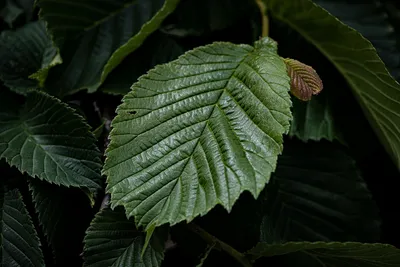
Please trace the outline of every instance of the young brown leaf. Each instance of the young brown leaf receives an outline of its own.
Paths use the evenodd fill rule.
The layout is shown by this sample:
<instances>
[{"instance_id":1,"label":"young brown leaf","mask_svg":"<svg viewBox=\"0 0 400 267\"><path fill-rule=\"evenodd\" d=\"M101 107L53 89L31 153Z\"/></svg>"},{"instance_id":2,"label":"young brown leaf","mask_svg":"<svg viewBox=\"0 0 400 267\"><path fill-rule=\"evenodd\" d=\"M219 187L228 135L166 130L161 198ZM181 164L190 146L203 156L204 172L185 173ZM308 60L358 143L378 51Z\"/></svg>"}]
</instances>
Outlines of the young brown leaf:
<instances>
[{"instance_id":1,"label":"young brown leaf","mask_svg":"<svg viewBox=\"0 0 400 267\"><path fill-rule=\"evenodd\" d=\"M322 81L316 71L311 67L303 63L293 59L288 58L284 59L285 64L286 63L288 74L291 80L291 93L299 99L303 101L307 101L311 99L312 95L316 95L323 89L323 85Z\"/></svg>"}]
</instances>

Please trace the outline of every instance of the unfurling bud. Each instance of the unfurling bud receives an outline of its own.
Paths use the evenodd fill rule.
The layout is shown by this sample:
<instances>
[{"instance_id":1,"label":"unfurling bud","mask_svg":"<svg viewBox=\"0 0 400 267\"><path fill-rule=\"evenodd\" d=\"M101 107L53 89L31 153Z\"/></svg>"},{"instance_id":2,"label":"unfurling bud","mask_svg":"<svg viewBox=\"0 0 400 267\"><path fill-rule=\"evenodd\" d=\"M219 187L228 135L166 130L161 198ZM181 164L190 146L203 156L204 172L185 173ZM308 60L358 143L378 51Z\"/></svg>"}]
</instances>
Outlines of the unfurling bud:
<instances>
[{"instance_id":1,"label":"unfurling bud","mask_svg":"<svg viewBox=\"0 0 400 267\"><path fill-rule=\"evenodd\" d=\"M303 101L307 101L311 99L312 95L316 95L323 89L323 85L322 81L315 70L311 67L294 59L287 58L283 59L286 64L288 74L290 78L291 87L290 89L291 93L299 99Z\"/></svg>"}]
</instances>

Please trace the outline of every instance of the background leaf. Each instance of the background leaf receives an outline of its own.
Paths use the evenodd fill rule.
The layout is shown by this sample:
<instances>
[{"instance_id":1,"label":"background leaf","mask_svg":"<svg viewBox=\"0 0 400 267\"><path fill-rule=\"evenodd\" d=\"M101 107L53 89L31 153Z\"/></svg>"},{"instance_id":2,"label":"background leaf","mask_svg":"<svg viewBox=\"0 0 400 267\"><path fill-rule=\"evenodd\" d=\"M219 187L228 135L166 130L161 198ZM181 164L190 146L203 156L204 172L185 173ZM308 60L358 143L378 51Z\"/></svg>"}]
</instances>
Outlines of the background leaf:
<instances>
[{"instance_id":1,"label":"background leaf","mask_svg":"<svg viewBox=\"0 0 400 267\"><path fill-rule=\"evenodd\" d=\"M0 192L0 224L1 228L0 243L0 252L1 266L44 266L44 262L42 253L40 249L40 242L35 230L33 224L24 204L21 195L17 189L6 191L3 185L1 185Z\"/></svg>"},{"instance_id":2,"label":"background leaf","mask_svg":"<svg viewBox=\"0 0 400 267\"><path fill-rule=\"evenodd\" d=\"M33 10L34 0L3 0L0 4L0 17L7 23L9 28L15 28L19 24L19 20L22 20L23 23L26 23L31 20L33 14Z\"/></svg>"},{"instance_id":3,"label":"background leaf","mask_svg":"<svg viewBox=\"0 0 400 267\"><path fill-rule=\"evenodd\" d=\"M385 63L391 73L396 80L400 80L400 52L398 42L399 31L400 29L395 23L396 19L394 14L399 11L395 7L389 5L387 0L366 0L361 2L356 0L316 0L314 1L332 14L337 17L343 22L359 32L373 44L379 55Z\"/></svg>"},{"instance_id":4,"label":"background leaf","mask_svg":"<svg viewBox=\"0 0 400 267\"><path fill-rule=\"evenodd\" d=\"M163 238L155 232L141 260L141 254L145 239L145 233L135 229L135 224L132 219L128 220L122 207L118 207L113 211L107 208L99 212L96 216L88 230L84 241L85 245L84 254L85 266L107 267L112 266L137 267L154 267L161 266L161 262L164 256L164 249Z\"/></svg>"},{"instance_id":5,"label":"background leaf","mask_svg":"<svg viewBox=\"0 0 400 267\"><path fill-rule=\"evenodd\" d=\"M314 100L321 100L321 104L328 105L332 112L332 120L335 132L340 136L340 142L345 144L351 154L351 157L355 159L365 181L379 207L382 224L382 237L381 242L396 245L400 245L400 228L396 227L400 224L400 219L397 215L397 207L393 206L400 201L400 195L396 192L399 176L399 172L382 145L380 143L371 126L365 117L353 94L351 89L344 78L330 61L323 56L321 52L296 32L287 25L278 20L270 16L270 36L279 43L279 55L283 57L295 58L315 68L323 80L325 89ZM296 123L297 115L302 112L294 100L293 114L294 118L292 125ZM377 180L376 169L379 168L379 178ZM315 121L317 128L320 125L318 121ZM306 122L310 124L315 120L310 120ZM310 113L315 110L309 109ZM318 118L322 116L314 116Z\"/></svg>"},{"instance_id":6,"label":"background leaf","mask_svg":"<svg viewBox=\"0 0 400 267\"><path fill-rule=\"evenodd\" d=\"M4 82L5 85L14 91L19 93L26 94L29 89L36 89L39 83L29 77L40 69L43 69L40 75L45 77L49 68L54 65L60 63L60 59L57 52L57 49L53 47L52 43L46 32L45 25L43 21L39 21L30 23L15 31L5 31L1 33L0 40L0 77Z\"/></svg>"},{"instance_id":7,"label":"background leaf","mask_svg":"<svg viewBox=\"0 0 400 267\"><path fill-rule=\"evenodd\" d=\"M137 49L149 35L158 28L164 18L174 10L178 0L109 0L98 2L83 2L79 0L63 1L39 0L37 4L41 7L40 17L47 22L47 26L55 42L60 49L64 64L51 69L46 85L48 91L55 95L60 96L73 93L81 89L87 89L91 92L95 91L101 84L109 73L130 53Z\"/></svg>"},{"instance_id":8,"label":"background leaf","mask_svg":"<svg viewBox=\"0 0 400 267\"><path fill-rule=\"evenodd\" d=\"M177 41L165 34L159 31L156 31L146 39L142 46L125 58L119 66L114 70L111 73L107 78L101 87L102 91L107 93L124 95L130 91L133 83L137 81L138 78L156 65L166 63L176 59L179 56L185 52L185 48L180 45Z\"/></svg>"},{"instance_id":9,"label":"background leaf","mask_svg":"<svg viewBox=\"0 0 400 267\"><path fill-rule=\"evenodd\" d=\"M296 137L305 142L309 140L320 141L318 140L325 139L331 141L335 139L341 139L341 138L334 121L331 106L326 92L324 91L317 96L306 102L293 98L292 97L293 105L293 120L290 129L289 136Z\"/></svg>"},{"instance_id":10,"label":"background leaf","mask_svg":"<svg viewBox=\"0 0 400 267\"><path fill-rule=\"evenodd\" d=\"M337 145L326 142L315 143L315 142L304 143L291 141L285 143L285 150L278 160L278 167L265 192L264 209L265 214L261 227L261 241L271 243L278 243L288 241L349 241L376 242L380 240L380 221L377 207L364 181L359 174L354 161Z\"/></svg>"},{"instance_id":11,"label":"background leaf","mask_svg":"<svg viewBox=\"0 0 400 267\"><path fill-rule=\"evenodd\" d=\"M100 170L101 166L100 153L95 144L95 139L89 130L89 126L71 109L57 99L41 92L29 92L25 102L14 94L1 90L0 95L0 158L4 158L12 166L16 166L21 172L25 172L42 180L59 185L87 188L94 192L100 188Z\"/></svg>"},{"instance_id":12,"label":"background leaf","mask_svg":"<svg viewBox=\"0 0 400 267\"><path fill-rule=\"evenodd\" d=\"M278 255L284 255L278 258L280 263L286 266L307 266L335 267L339 266L348 267L360 266L358 267L397 266L400 261L400 250L391 245L383 244L370 244L350 242L343 243L333 242L329 243L319 242L288 242L290 243L272 245L264 243L260 243L254 248L247 253L258 258L263 256L268 257Z\"/></svg>"},{"instance_id":13,"label":"background leaf","mask_svg":"<svg viewBox=\"0 0 400 267\"><path fill-rule=\"evenodd\" d=\"M235 24L236 21L242 21L248 18L250 11L255 5L254 0L221 0L217 1L211 0L186 0L180 2L175 12L165 20L160 30L165 33L178 37L199 36L203 36L213 31L223 30Z\"/></svg>"},{"instance_id":14,"label":"background leaf","mask_svg":"<svg viewBox=\"0 0 400 267\"><path fill-rule=\"evenodd\" d=\"M75 266L80 263L81 259L80 255L83 250L83 245L82 240L84 239L85 233L94 215L89 201L87 197L81 190L74 188L69 188L55 185L32 178L29 182L29 188L31 192L35 210L38 215L38 220L50 246L53 252L56 264L59 266Z\"/></svg>"},{"instance_id":15,"label":"background leaf","mask_svg":"<svg viewBox=\"0 0 400 267\"><path fill-rule=\"evenodd\" d=\"M128 217L133 216L138 226L142 225L148 228L166 223L175 224L183 220L189 221L198 215L204 215L218 203L229 210L242 192L248 190L255 198L268 182L270 173L275 169L277 155L282 151L282 134L288 132L291 116L290 111L289 82L284 63L276 53L276 43L267 37L255 43L256 47L226 43L218 43L194 49L177 60L167 64L158 66L132 86L133 91L126 95L118 109L118 114L114 120L104 171L108 178L108 190L111 194L112 207L124 204Z\"/></svg>"},{"instance_id":16,"label":"background leaf","mask_svg":"<svg viewBox=\"0 0 400 267\"><path fill-rule=\"evenodd\" d=\"M400 123L400 86L389 74L370 42L364 38L357 32L342 23L323 9L308 0L279 1L275 0L265 0L270 11L277 19L281 20L297 31L318 48L340 71L352 88L369 120L387 151L391 156L398 168L400 168L400 131L397 127Z\"/></svg>"}]
</instances>

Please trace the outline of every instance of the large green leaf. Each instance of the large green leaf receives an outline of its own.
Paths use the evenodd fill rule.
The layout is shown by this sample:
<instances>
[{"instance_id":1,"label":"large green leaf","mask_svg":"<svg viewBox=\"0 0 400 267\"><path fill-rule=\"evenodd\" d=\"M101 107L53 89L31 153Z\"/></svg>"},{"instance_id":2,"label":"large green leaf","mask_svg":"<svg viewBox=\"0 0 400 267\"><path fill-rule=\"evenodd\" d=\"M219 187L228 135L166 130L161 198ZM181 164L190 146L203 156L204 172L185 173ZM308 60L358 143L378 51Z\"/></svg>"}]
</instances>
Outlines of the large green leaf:
<instances>
[{"instance_id":1,"label":"large green leaf","mask_svg":"<svg viewBox=\"0 0 400 267\"><path fill-rule=\"evenodd\" d=\"M290 111L289 80L284 62L277 54L276 42L268 38L255 42L255 47L247 45L236 45L228 43L217 43L192 50L171 63L157 66L132 86L132 91L125 96L113 124L104 172L108 177L107 191L111 193L112 208L119 205L125 206L128 217L134 216L138 226L143 225L148 228L166 223L174 224L183 220L191 221L196 216L205 214L219 203L229 211L242 192L248 189L256 198L264 187L275 168L277 157L282 149L282 135L288 132L291 115Z\"/></svg>"},{"instance_id":2,"label":"large green leaf","mask_svg":"<svg viewBox=\"0 0 400 267\"><path fill-rule=\"evenodd\" d=\"M274 244L260 243L254 248L247 253L255 258L277 256L280 263L285 266L334 267L340 266L345 267L372 267L383 266L387 267L394 266L399 266L400 260L400 250L393 246L385 244L373 244L350 242L343 243L335 242L290 242L282 244Z\"/></svg>"},{"instance_id":3,"label":"large green leaf","mask_svg":"<svg viewBox=\"0 0 400 267\"><path fill-rule=\"evenodd\" d=\"M145 233L135 229L135 225L132 219L128 220L125 215L124 211L122 207L118 207L113 211L107 208L99 212L94 219L87 231L84 241L85 244L84 253L85 266L98 267L115 267L119 266L130 267L154 267L161 266L161 262L164 256L164 240L163 235L154 234L142 257L141 255L145 240Z\"/></svg>"},{"instance_id":4,"label":"large green leaf","mask_svg":"<svg viewBox=\"0 0 400 267\"><path fill-rule=\"evenodd\" d=\"M165 17L174 10L178 0L111 0L84 2L80 0L59 1L49 0L38 0L37 2L41 9L40 15L46 22L53 39L60 49L64 64L51 69L47 82L47 88L53 94L60 96L75 92L80 89L88 89L93 92L98 88L112 70L129 54L140 46L146 38L150 34L158 28Z\"/></svg>"},{"instance_id":5,"label":"large green leaf","mask_svg":"<svg viewBox=\"0 0 400 267\"><path fill-rule=\"evenodd\" d=\"M326 11L309 0L264 0L272 14L278 19L284 22L297 31L313 44L333 63L346 79L354 92L370 122L386 149L393 159L398 168L400 168L400 130L398 126L400 122L400 86L390 75L371 43L355 30L347 26Z\"/></svg>"},{"instance_id":6,"label":"large green leaf","mask_svg":"<svg viewBox=\"0 0 400 267\"><path fill-rule=\"evenodd\" d=\"M48 68L61 62L58 54L46 32L45 26L44 22L39 22L30 23L15 31L6 31L1 33L0 40L0 79L4 81L4 84L14 91L25 94L30 89L38 88L38 83L29 77L40 69L43 70L36 76L43 76L47 75Z\"/></svg>"},{"instance_id":7,"label":"large green leaf","mask_svg":"<svg viewBox=\"0 0 400 267\"><path fill-rule=\"evenodd\" d=\"M101 166L100 153L95 144L95 139L89 131L89 127L80 116L74 113L72 109L58 100L44 93L34 91L29 93L25 102L16 95L2 89L0 93L0 158L5 158L10 165L15 166L22 172L27 172L30 176L35 176L42 180L59 185L87 188L93 192L100 188L100 170Z\"/></svg>"},{"instance_id":8,"label":"large green leaf","mask_svg":"<svg viewBox=\"0 0 400 267\"><path fill-rule=\"evenodd\" d=\"M93 215L93 213L90 202L85 194L80 190L76 188L68 188L59 186L35 179L29 180L29 188L32 193L32 197L36 213L38 214L38 220L51 248L54 254L56 263L63 266L72 266L81 260L80 255L83 249L82 241L85 235L85 232L89 225Z\"/></svg>"},{"instance_id":9,"label":"large green leaf","mask_svg":"<svg viewBox=\"0 0 400 267\"><path fill-rule=\"evenodd\" d=\"M102 91L113 94L120 94L124 95L129 92L132 85L140 76L144 74L150 69L156 66L156 65L166 63L176 59L179 56L185 52L185 50L177 41L165 34L157 31L148 37L142 46L125 58L123 62L114 69L101 86Z\"/></svg>"},{"instance_id":10,"label":"large green leaf","mask_svg":"<svg viewBox=\"0 0 400 267\"><path fill-rule=\"evenodd\" d=\"M16 189L8 191L1 184L0 193L0 225L1 229L0 242L0 266L25 266L29 267L44 266L44 262L42 253L40 249L40 242L28 212L22 200L22 198L18 190Z\"/></svg>"},{"instance_id":11,"label":"large green leaf","mask_svg":"<svg viewBox=\"0 0 400 267\"><path fill-rule=\"evenodd\" d=\"M326 142L312 142L304 144L303 142L285 142L285 150L278 160L279 164L273 177L265 192L265 214L261 227L261 240L270 243L301 240L310 241L349 241L376 242L380 240L380 226L378 209L364 181L360 176L354 162L347 154L334 144Z\"/></svg>"}]
</instances>

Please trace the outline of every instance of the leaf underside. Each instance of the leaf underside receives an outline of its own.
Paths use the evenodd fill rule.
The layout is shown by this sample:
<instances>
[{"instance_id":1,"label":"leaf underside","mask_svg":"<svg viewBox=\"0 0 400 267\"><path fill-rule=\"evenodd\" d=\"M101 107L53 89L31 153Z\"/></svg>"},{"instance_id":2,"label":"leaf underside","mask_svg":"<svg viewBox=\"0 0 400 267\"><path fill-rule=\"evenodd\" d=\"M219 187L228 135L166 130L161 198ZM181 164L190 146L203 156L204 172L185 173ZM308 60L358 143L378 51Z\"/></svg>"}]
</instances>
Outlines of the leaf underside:
<instances>
[{"instance_id":1,"label":"leaf underside","mask_svg":"<svg viewBox=\"0 0 400 267\"><path fill-rule=\"evenodd\" d=\"M277 156L282 151L282 135L288 131L291 115L290 111L289 80L284 62L276 53L276 43L270 39L266 38L257 42L255 48L247 45L236 45L228 43L216 43L190 51L171 63L157 66L132 86L132 91L125 96L117 111L118 115L114 119L104 172L108 177L107 191L111 193L112 207L124 205L128 217L134 216L138 226L142 225L148 228L166 223L175 224L183 220L189 221L199 215L204 215L217 204L221 204L229 211L241 193L247 189L256 197L268 182L270 174L275 169Z\"/></svg>"},{"instance_id":2,"label":"leaf underside","mask_svg":"<svg viewBox=\"0 0 400 267\"><path fill-rule=\"evenodd\" d=\"M86 2L79 0L60 1L48 0L40 0L36 2L41 7L40 16L47 24L48 29L52 36L55 43L60 49L64 63L51 69L46 84L47 90L54 95L61 96L73 93L81 89L88 89L91 93L98 88L112 70L128 55L139 47L147 37L159 27L164 18L172 12L177 4L178 0L106 0L98 2L94 1Z\"/></svg>"},{"instance_id":3,"label":"leaf underside","mask_svg":"<svg viewBox=\"0 0 400 267\"><path fill-rule=\"evenodd\" d=\"M371 43L355 30L349 27L309 0L282 1L278 0L264 0L273 16L284 22L297 31L318 48L336 67L346 79L353 91L378 136L399 169L400 167L400 124L400 86L390 75Z\"/></svg>"},{"instance_id":4,"label":"leaf underside","mask_svg":"<svg viewBox=\"0 0 400 267\"><path fill-rule=\"evenodd\" d=\"M3 187L1 184L0 195L0 225L1 229L0 242L0 254L1 266L30 266L34 267L45 266L42 253L40 249L40 242L28 212L22 200L22 198L18 190L16 189L5 192Z\"/></svg>"},{"instance_id":5,"label":"leaf underside","mask_svg":"<svg viewBox=\"0 0 400 267\"><path fill-rule=\"evenodd\" d=\"M22 172L26 172L31 176L59 185L87 188L94 193L100 188L100 170L101 166L100 153L95 143L95 139L90 132L89 127L80 116L74 113L72 109L68 107L59 100L41 92L33 91L28 94L25 103L9 92L3 89L0 93L0 158L4 158L11 166L15 166Z\"/></svg>"},{"instance_id":6,"label":"leaf underside","mask_svg":"<svg viewBox=\"0 0 400 267\"><path fill-rule=\"evenodd\" d=\"M87 231L84 241L85 245L84 252L84 266L97 267L116 267L120 266L129 267L156 267L161 266L161 262L164 256L164 244L158 240L153 240L159 238L155 234L151 243L147 248L142 257L141 255L145 240L145 233L135 229L135 225L132 219L128 220L125 215L124 211L122 207L118 207L114 211L108 208L104 209L97 214Z\"/></svg>"},{"instance_id":7,"label":"leaf underside","mask_svg":"<svg viewBox=\"0 0 400 267\"><path fill-rule=\"evenodd\" d=\"M278 258L279 262L285 266L293 266L338 267L336 266L351 267L357 266L362 267L376 267L381 266L392 267L399 266L400 258L400 250L390 245L385 244L346 242L347 243L331 242L327 243L323 242L290 242L282 244L273 244L260 243L254 248L247 253L255 258L276 256L283 255Z\"/></svg>"}]
</instances>

